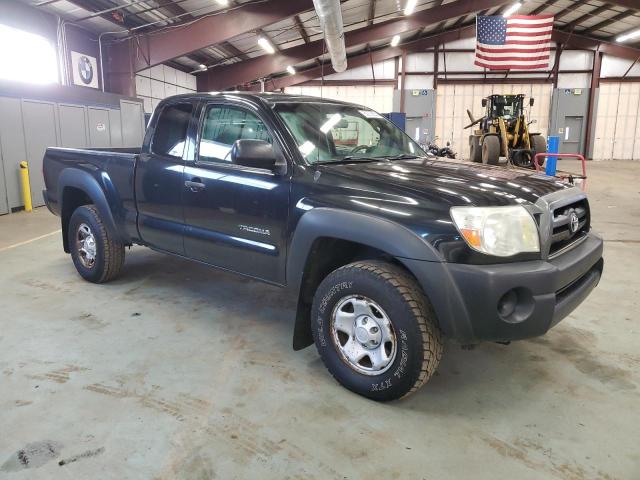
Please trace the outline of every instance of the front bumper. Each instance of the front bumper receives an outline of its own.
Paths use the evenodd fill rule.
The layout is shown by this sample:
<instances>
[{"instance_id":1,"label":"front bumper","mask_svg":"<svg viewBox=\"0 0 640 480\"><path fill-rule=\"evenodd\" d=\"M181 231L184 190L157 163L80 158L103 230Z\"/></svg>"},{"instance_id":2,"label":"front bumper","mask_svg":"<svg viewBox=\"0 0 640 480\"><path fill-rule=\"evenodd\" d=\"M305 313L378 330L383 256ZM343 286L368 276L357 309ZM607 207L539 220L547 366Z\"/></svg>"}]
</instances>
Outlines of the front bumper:
<instances>
[{"instance_id":1,"label":"front bumper","mask_svg":"<svg viewBox=\"0 0 640 480\"><path fill-rule=\"evenodd\" d=\"M543 334L574 310L589 294L599 282L603 268L603 240L594 233L589 233L580 244L554 259L492 265L469 265L406 260L405 264L416 276L431 301L437 315L440 328L445 336L462 343L470 344L485 341L508 341L538 336Z\"/></svg>"}]
</instances>

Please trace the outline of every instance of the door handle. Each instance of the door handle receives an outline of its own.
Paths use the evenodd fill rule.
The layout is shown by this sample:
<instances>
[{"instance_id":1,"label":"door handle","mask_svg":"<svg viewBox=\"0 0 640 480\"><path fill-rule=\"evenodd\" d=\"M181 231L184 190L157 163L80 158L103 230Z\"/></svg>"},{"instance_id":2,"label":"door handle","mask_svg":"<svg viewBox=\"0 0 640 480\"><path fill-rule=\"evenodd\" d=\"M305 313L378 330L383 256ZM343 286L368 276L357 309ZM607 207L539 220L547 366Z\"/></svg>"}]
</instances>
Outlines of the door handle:
<instances>
[{"instance_id":1,"label":"door handle","mask_svg":"<svg viewBox=\"0 0 640 480\"><path fill-rule=\"evenodd\" d=\"M192 180L188 180L183 183L185 183L185 187L189 188L192 192L197 192L205 189L206 185L202 183L200 178L193 178Z\"/></svg>"}]
</instances>

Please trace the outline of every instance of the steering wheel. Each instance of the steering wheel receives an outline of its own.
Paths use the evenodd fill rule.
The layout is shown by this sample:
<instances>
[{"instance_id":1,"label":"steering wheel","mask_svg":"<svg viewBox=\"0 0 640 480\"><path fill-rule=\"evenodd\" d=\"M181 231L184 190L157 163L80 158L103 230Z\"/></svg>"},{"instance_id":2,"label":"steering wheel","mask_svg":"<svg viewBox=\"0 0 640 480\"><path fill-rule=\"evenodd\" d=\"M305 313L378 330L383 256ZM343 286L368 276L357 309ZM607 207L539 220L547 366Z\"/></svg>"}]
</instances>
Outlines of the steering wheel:
<instances>
[{"instance_id":1,"label":"steering wheel","mask_svg":"<svg viewBox=\"0 0 640 480\"><path fill-rule=\"evenodd\" d=\"M359 145L355 147L348 153L352 154L365 153L365 154L370 152L373 147L371 146L363 145Z\"/></svg>"}]
</instances>

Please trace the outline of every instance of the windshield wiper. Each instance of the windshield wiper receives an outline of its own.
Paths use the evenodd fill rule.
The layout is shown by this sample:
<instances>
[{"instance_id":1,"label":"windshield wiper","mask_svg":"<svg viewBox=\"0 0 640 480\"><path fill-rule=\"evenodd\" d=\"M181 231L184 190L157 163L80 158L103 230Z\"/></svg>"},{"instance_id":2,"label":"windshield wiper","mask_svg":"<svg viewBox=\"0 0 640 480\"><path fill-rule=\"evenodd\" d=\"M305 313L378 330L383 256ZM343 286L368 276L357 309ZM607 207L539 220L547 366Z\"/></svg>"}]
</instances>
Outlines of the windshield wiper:
<instances>
[{"instance_id":1,"label":"windshield wiper","mask_svg":"<svg viewBox=\"0 0 640 480\"><path fill-rule=\"evenodd\" d=\"M346 156L338 159L326 160L315 162L318 164L329 164L340 163L361 162L371 162L383 160L386 160L386 158L378 157L349 156Z\"/></svg>"},{"instance_id":2,"label":"windshield wiper","mask_svg":"<svg viewBox=\"0 0 640 480\"><path fill-rule=\"evenodd\" d=\"M427 158L418 155L412 154L400 154L396 155L390 155L379 157L378 158L390 160L414 159L421 158Z\"/></svg>"}]
</instances>

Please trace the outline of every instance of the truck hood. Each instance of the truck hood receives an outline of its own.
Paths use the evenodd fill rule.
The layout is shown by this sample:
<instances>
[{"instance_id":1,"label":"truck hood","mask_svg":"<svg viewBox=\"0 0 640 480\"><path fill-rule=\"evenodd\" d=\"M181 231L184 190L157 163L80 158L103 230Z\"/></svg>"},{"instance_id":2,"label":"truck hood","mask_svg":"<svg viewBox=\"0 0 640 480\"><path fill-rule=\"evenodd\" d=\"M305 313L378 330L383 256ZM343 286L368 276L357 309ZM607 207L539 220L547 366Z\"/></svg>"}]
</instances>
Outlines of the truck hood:
<instances>
[{"instance_id":1,"label":"truck hood","mask_svg":"<svg viewBox=\"0 0 640 480\"><path fill-rule=\"evenodd\" d=\"M415 159L408 160L383 161L371 163L340 164L319 166L319 171L324 175L332 177L331 183L337 183L350 190L363 190L371 193L376 192L383 197L399 195L409 197L421 203L423 208L429 205L447 208L461 205L496 206L527 203L535 203L539 197L570 187L554 178L517 168L509 168L472 163L447 162L441 160Z\"/></svg>"}]
</instances>

